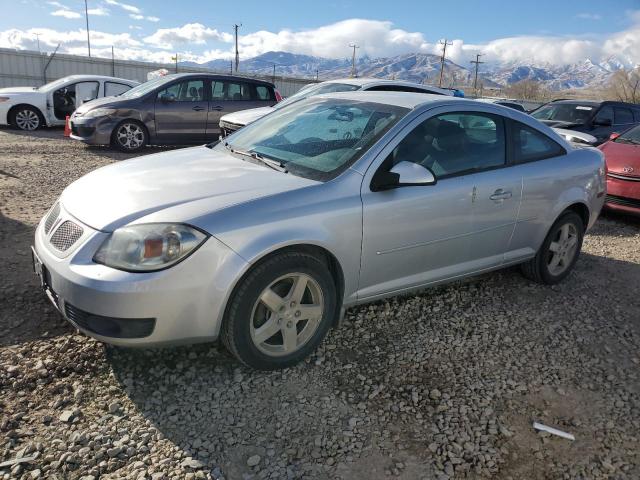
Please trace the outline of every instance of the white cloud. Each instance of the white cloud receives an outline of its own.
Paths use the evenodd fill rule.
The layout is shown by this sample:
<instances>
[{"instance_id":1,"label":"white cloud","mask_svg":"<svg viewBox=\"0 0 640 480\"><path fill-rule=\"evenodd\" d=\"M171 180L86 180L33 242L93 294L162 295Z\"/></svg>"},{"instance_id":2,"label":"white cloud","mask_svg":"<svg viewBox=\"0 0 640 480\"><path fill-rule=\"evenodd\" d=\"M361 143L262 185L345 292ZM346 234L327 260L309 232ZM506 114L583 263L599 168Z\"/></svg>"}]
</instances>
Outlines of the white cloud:
<instances>
[{"instance_id":1,"label":"white cloud","mask_svg":"<svg viewBox=\"0 0 640 480\"><path fill-rule=\"evenodd\" d=\"M140 14L142 11L141 9L133 5L120 2L116 0L105 0L108 4L122 8L122 9L132 13Z\"/></svg>"},{"instance_id":2,"label":"white cloud","mask_svg":"<svg viewBox=\"0 0 640 480\"><path fill-rule=\"evenodd\" d=\"M225 32L220 32L216 29L210 29L199 23L194 23L190 24L186 24L181 27L173 28L159 29L154 33L143 40L148 44L158 48L171 49L177 45L192 44L205 44L209 41L215 41L230 42L233 40L233 36Z\"/></svg>"},{"instance_id":3,"label":"white cloud","mask_svg":"<svg viewBox=\"0 0 640 480\"><path fill-rule=\"evenodd\" d=\"M144 19L144 15L138 14L129 14L129 17L133 19L140 20Z\"/></svg>"},{"instance_id":4,"label":"white cloud","mask_svg":"<svg viewBox=\"0 0 640 480\"><path fill-rule=\"evenodd\" d=\"M586 13L580 13L576 15L576 18L587 20L601 20L602 18L603 17L599 14L589 13L584 12Z\"/></svg>"},{"instance_id":5,"label":"white cloud","mask_svg":"<svg viewBox=\"0 0 640 480\"><path fill-rule=\"evenodd\" d=\"M160 18L155 16L147 16L146 19L147 21L154 22L159 22L160 20Z\"/></svg>"},{"instance_id":6,"label":"white cloud","mask_svg":"<svg viewBox=\"0 0 640 480\"><path fill-rule=\"evenodd\" d=\"M39 36L39 40L42 47L55 48L60 42L62 51L70 53L77 47L85 48L82 54L86 53L86 29L81 29L66 31L57 31L52 29L42 28L34 28L25 31L17 29L12 29L0 32L0 47L5 48L30 49L34 50L36 47L36 32ZM114 34L93 30L91 32L91 45L97 47L111 47L111 44L117 48L133 48L143 46L142 42L135 39L128 33Z\"/></svg>"},{"instance_id":7,"label":"white cloud","mask_svg":"<svg viewBox=\"0 0 640 480\"><path fill-rule=\"evenodd\" d=\"M94 8L88 9L88 13L89 15L98 16L109 16L110 14L109 10L103 7L98 7Z\"/></svg>"},{"instance_id":8,"label":"white cloud","mask_svg":"<svg viewBox=\"0 0 640 480\"><path fill-rule=\"evenodd\" d=\"M52 12L51 13L52 16L56 16L63 17L69 19L75 19L80 18L83 16L81 14L70 10L64 9L60 9Z\"/></svg>"}]
</instances>

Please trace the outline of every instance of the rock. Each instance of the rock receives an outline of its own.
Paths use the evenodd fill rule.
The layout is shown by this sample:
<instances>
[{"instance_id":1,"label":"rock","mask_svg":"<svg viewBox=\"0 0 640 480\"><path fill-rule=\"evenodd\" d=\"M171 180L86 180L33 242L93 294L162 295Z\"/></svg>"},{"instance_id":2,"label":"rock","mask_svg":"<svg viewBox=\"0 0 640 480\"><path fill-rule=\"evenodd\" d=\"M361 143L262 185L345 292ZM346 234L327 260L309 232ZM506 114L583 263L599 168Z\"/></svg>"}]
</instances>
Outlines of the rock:
<instances>
[{"instance_id":1,"label":"rock","mask_svg":"<svg viewBox=\"0 0 640 480\"><path fill-rule=\"evenodd\" d=\"M181 466L184 468L188 468L195 469L204 468L206 465L202 462L196 459L194 459L190 457L188 457L188 458L182 461Z\"/></svg>"},{"instance_id":2,"label":"rock","mask_svg":"<svg viewBox=\"0 0 640 480\"><path fill-rule=\"evenodd\" d=\"M251 467L255 467L256 466L260 463L261 459L262 458L258 455L251 455L247 460L247 466Z\"/></svg>"},{"instance_id":3,"label":"rock","mask_svg":"<svg viewBox=\"0 0 640 480\"><path fill-rule=\"evenodd\" d=\"M74 417L74 412L70 410L66 410L62 412L62 413L59 417L59 421L66 423L70 423L73 421Z\"/></svg>"}]
</instances>

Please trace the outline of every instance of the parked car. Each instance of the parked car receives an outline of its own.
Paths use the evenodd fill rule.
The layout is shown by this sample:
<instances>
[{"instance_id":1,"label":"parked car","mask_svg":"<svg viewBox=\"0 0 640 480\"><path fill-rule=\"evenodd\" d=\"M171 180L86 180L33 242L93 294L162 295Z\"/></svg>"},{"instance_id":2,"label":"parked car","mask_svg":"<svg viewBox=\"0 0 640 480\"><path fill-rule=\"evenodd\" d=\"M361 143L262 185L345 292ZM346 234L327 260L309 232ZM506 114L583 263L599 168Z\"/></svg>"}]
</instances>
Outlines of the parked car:
<instances>
[{"instance_id":1,"label":"parked car","mask_svg":"<svg viewBox=\"0 0 640 480\"><path fill-rule=\"evenodd\" d=\"M636 124L640 123L640 105L622 102L608 101L601 102L593 101L560 100L548 103L533 111L531 115L535 118L550 126L587 133L597 138L597 144L606 141L612 132L625 130Z\"/></svg>"},{"instance_id":2,"label":"parked car","mask_svg":"<svg viewBox=\"0 0 640 480\"><path fill-rule=\"evenodd\" d=\"M612 139L599 147L605 156L607 168L607 193L605 207L608 209L640 216L640 126L636 126L621 134L613 134Z\"/></svg>"},{"instance_id":3,"label":"parked car","mask_svg":"<svg viewBox=\"0 0 640 480\"><path fill-rule=\"evenodd\" d=\"M99 340L127 347L222 339L232 353L251 368L274 369L295 364L314 350L347 307L520 263L527 278L552 285L567 277L578 258L584 233L596 221L605 197L604 155L596 149L575 149L550 129L521 112L452 97L392 92L343 92L312 97L276 111L217 144L162 153L109 165L86 175L68 186L36 228L34 266L49 297L74 326Z\"/></svg>"},{"instance_id":4,"label":"parked car","mask_svg":"<svg viewBox=\"0 0 640 480\"><path fill-rule=\"evenodd\" d=\"M43 126L51 126L64 125L67 116L71 115L80 106L84 103L100 97L107 97L121 94L138 85L140 82L125 79L105 76L87 75L72 75L51 82L39 87L10 87L0 89L0 125L11 125L22 130L35 130Z\"/></svg>"},{"instance_id":5,"label":"parked car","mask_svg":"<svg viewBox=\"0 0 640 480\"><path fill-rule=\"evenodd\" d=\"M166 75L147 82L117 97L93 101L79 108L71 118L72 138L93 145L111 145L125 152L139 151L149 144L179 144L202 143L219 137L219 117L225 113L263 106L272 106L280 99L279 94L271 83L243 77L197 73Z\"/></svg>"},{"instance_id":6,"label":"parked car","mask_svg":"<svg viewBox=\"0 0 640 480\"><path fill-rule=\"evenodd\" d=\"M223 138L238 130L244 126L279 108L281 108L312 96L327 93L350 91L395 91L436 94L454 96L453 90L433 86L418 84L412 82L369 78L348 78L322 82L306 86L295 94L274 106L248 110L222 116L220 122L221 137Z\"/></svg>"},{"instance_id":7,"label":"parked car","mask_svg":"<svg viewBox=\"0 0 640 480\"><path fill-rule=\"evenodd\" d=\"M568 141L576 145L585 146L596 146L598 143L598 139L592 135L582 132L553 127L554 131L562 136Z\"/></svg>"},{"instance_id":8,"label":"parked car","mask_svg":"<svg viewBox=\"0 0 640 480\"><path fill-rule=\"evenodd\" d=\"M476 101L488 103L492 103L497 105L501 105L506 107L514 109L521 112L526 112L524 106L516 101L508 100L504 99L482 98L477 98Z\"/></svg>"}]
</instances>

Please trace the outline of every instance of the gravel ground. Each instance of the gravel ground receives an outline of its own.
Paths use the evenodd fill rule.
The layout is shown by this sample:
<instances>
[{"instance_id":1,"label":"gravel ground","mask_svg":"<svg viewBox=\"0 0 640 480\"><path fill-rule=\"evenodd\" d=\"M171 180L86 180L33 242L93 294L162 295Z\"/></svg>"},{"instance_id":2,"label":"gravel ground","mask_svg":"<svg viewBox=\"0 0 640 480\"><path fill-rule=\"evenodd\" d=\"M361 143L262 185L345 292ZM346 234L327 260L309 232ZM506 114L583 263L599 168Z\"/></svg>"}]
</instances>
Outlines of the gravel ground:
<instances>
[{"instance_id":1,"label":"gravel ground","mask_svg":"<svg viewBox=\"0 0 640 480\"><path fill-rule=\"evenodd\" d=\"M640 222L629 218L604 216L586 238L584 252L574 272L562 285L546 287L528 282L514 268L408 296L349 310L344 326L330 334L313 358L294 368L272 374L247 370L216 345L144 350L113 349L77 333L47 303L31 271L29 248L36 223L68 183L90 170L128 156L62 139L60 129L26 135L10 130L0 131L0 478L95 479L186 479L385 478L418 479L446 478L551 479L640 478ZM574 433L575 442L533 431L533 420Z\"/></svg>"}]
</instances>

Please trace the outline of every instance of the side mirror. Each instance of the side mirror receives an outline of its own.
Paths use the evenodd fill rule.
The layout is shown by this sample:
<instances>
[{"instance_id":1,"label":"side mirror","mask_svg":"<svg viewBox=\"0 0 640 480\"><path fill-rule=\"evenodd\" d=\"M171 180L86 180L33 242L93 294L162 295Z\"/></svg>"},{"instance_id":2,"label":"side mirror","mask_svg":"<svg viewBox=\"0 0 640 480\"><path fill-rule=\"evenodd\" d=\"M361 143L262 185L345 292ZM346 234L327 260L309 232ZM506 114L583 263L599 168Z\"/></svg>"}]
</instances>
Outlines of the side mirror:
<instances>
[{"instance_id":1,"label":"side mirror","mask_svg":"<svg viewBox=\"0 0 640 480\"><path fill-rule=\"evenodd\" d=\"M594 120L593 124L599 126L612 126L612 121L610 118L607 118L599 120Z\"/></svg>"},{"instance_id":2,"label":"side mirror","mask_svg":"<svg viewBox=\"0 0 640 480\"><path fill-rule=\"evenodd\" d=\"M160 97L161 102L166 103L170 103L175 101L175 96L169 93L163 93Z\"/></svg>"},{"instance_id":3,"label":"side mirror","mask_svg":"<svg viewBox=\"0 0 640 480\"><path fill-rule=\"evenodd\" d=\"M620 136L622 134L615 132L613 133L609 136L609 140L614 140Z\"/></svg>"},{"instance_id":4,"label":"side mirror","mask_svg":"<svg viewBox=\"0 0 640 480\"><path fill-rule=\"evenodd\" d=\"M436 183L435 175L428 169L416 163L405 161L401 161L388 171L380 170L373 176L371 187L372 191L382 191L407 186L423 186L432 185Z\"/></svg>"}]
</instances>

